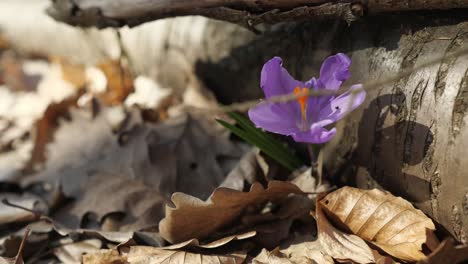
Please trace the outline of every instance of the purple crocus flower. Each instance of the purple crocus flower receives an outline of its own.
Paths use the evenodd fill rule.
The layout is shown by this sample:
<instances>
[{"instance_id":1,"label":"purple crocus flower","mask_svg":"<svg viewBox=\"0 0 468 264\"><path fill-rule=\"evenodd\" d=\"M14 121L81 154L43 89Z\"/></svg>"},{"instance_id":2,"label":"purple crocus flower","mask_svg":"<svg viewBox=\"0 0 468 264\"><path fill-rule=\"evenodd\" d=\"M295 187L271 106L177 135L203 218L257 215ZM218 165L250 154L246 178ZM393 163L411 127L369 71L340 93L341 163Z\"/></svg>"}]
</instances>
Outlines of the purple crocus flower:
<instances>
[{"instance_id":1,"label":"purple crocus flower","mask_svg":"<svg viewBox=\"0 0 468 264\"><path fill-rule=\"evenodd\" d=\"M338 96L331 95L315 96L301 96L296 100L284 103L261 104L249 110L249 117L256 126L270 132L291 136L296 142L319 143L329 142L336 132L336 127L329 130L324 127L337 121L362 104L365 99L366 95L360 84L351 86L349 90ZM267 62L263 67L261 74L261 86L267 99L271 97L280 95L305 93L311 89L337 91L345 80L350 77L349 67L351 63L350 58L344 54L340 53L326 59L321 66L319 79L313 78L304 83L296 80L283 68L281 58L275 57ZM355 93L351 91L358 89Z\"/></svg>"}]
</instances>

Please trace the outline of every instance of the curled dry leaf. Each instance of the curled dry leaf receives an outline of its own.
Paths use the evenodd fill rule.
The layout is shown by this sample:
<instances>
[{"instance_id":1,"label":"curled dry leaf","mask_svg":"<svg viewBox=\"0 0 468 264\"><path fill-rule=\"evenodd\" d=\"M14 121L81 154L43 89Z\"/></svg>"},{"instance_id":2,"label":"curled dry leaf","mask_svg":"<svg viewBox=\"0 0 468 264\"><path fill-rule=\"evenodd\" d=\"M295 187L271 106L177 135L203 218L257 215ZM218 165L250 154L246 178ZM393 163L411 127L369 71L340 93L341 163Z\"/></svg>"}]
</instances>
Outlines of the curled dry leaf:
<instances>
[{"instance_id":1,"label":"curled dry leaf","mask_svg":"<svg viewBox=\"0 0 468 264\"><path fill-rule=\"evenodd\" d=\"M241 216L247 208L261 205L268 201L277 201L285 198L291 193L301 194L302 193L298 187L291 183L276 181L272 181L268 183L268 188L264 189L260 183L253 183L249 192L243 192L226 188L217 188L206 202L195 197L182 193L174 193L172 197L172 201L176 207L166 206L166 217L159 224L159 229L162 237L171 242L175 243L194 238L202 239L228 225Z\"/></svg>"},{"instance_id":2,"label":"curled dry leaf","mask_svg":"<svg viewBox=\"0 0 468 264\"><path fill-rule=\"evenodd\" d=\"M292 264L294 263L285 256L278 250L276 249L272 251L269 251L263 248L259 255L256 256L252 261L253 264Z\"/></svg>"},{"instance_id":3,"label":"curled dry leaf","mask_svg":"<svg viewBox=\"0 0 468 264\"><path fill-rule=\"evenodd\" d=\"M466 245L455 246L453 240L449 239L442 241L438 248L435 250L424 259L417 262L417 264L444 264L448 263L455 264L463 262L468 260L468 246Z\"/></svg>"},{"instance_id":4,"label":"curled dry leaf","mask_svg":"<svg viewBox=\"0 0 468 264\"><path fill-rule=\"evenodd\" d=\"M161 220L164 214L164 200L159 191L152 188L139 179L131 179L124 175L99 173L93 175L85 186L86 194L79 197L70 207L60 211L53 216L55 220L69 227L79 227L82 218L90 213L101 223L114 212L120 215L113 223L112 227L106 228L105 231L131 231L149 228L156 226L159 220ZM81 225L81 227L86 228L86 226Z\"/></svg>"},{"instance_id":5,"label":"curled dry leaf","mask_svg":"<svg viewBox=\"0 0 468 264\"><path fill-rule=\"evenodd\" d=\"M200 264L217 263L221 264L226 263L232 264L243 263L246 257L246 253L216 254L207 254L195 253L177 250L171 250L146 246L132 246L127 253L118 254L120 253L116 250L102 250L96 253L88 254L83 256L83 263L86 264L122 263L129 264L180 264L189 263Z\"/></svg>"},{"instance_id":6,"label":"curled dry leaf","mask_svg":"<svg viewBox=\"0 0 468 264\"><path fill-rule=\"evenodd\" d=\"M259 171L259 165L257 161L257 157L259 154L257 149L253 147L253 149L244 154L238 164L234 167L221 184L220 187L231 188L239 191L244 189L245 183L246 181L251 184L257 180L257 175Z\"/></svg>"},{"instance_id":7,"label":"curled dry leaf","mask_svg":"<svg viewBox=\"0 0 468 264\"><path fill-rule=\"evenodd\" d=\"M316 240L314 241L306 241L299 243L291 245L287 248L280 251L285 255L294 263L300 263L323 264L334 264L332 257L323 252L320 241Z\"/></svg>"},{"instance_id":8,"label":"curled dry leaf","mask_svg":"<svg viewBox=\"0 0 468 264\"><path fill-rule=\"evenodd\" d=\"M203 254L174 250L169 250L158 248L143 246L131 247L127 255L127 261L131 264L143 264L147 263L156 264L162 263L173 264L178 264L191 263L196 264L221 263L219 264L228 263L243 263L246 257L246 253L234 253L222 255L220 254Z\"/></svg>"},{"instance_id":9,"label":"curled dry leaf","mask_svg":"<svg viewBox=\"0 0 468 264\"><path fill-rule=\"evenodd\" d=\"M220 247L225 245L232 241L237 240L241 240L250 238L255 236L257 232L253 231L235 235L228 236L206 244L200 244L200 243L198 239L192 239L176 244L164 247L161 249L165 249L172 250L184 248L189 246L194 247L205 248L207 249Z\"/></svg>"},{"instance_id":10,"label":"curled dry leaf","mask_svg":"<svg viewBox=\"0 0 468 264\"><path fill-rule=\"evenodd\" d=\"M82 255L86 253L90 253L94 252L99 251L102 245L102 241L97 239L89 239L78 242L74 243L70 243L65 240L64 244L59 247L54 249L54 253L57 258L64 264L78 264L82 262Z\"/></svg>"},{"instance_id":11,"label":"curled dry leaf","mask_svg":"<svg viewBox=\"0 0 468 264\"><path fill-rule=\"evenodd\" d=\"M321 203L317 200L315 217L317 222L318 234L318 240L322 248L322 252L332 257L339 262L346 262L353 261L357 263L374 263L375 261L371 250L364 240L355 235L345 233L335 228L329 221L323 211Z\"/></svg>"},{"instance_id":12,"label":"curled dry leaf","mask_svg":"<svg viewBox=\"0 0 468 264\"><path fill-rule=\"evenodd\" d=\"M421 251L422 246L428 239L427 230L436 230L432 220L419 210L415 209L409 202L399 197L396 197L389 193L375 189L371 190L362 190L350 187L344 187L329 194L319 201L332 221L364 239L373 243L387 253L397 258L407 261L417 261L426 257Z\"/></svg>"},{"instance_id":13,"label":"curled dry leaf","mask_svg":"<svg viewBox=\"0 0 468 264\"><path fill-rule=\"evenodd\" d=\"M126 257L121 255L118 250L114 249L103 249L96 252L88 254L86 254L82 257L83 259L83 264L110 264L108 263L117 264L127 264Z\"/></svg>"}]
</instances>

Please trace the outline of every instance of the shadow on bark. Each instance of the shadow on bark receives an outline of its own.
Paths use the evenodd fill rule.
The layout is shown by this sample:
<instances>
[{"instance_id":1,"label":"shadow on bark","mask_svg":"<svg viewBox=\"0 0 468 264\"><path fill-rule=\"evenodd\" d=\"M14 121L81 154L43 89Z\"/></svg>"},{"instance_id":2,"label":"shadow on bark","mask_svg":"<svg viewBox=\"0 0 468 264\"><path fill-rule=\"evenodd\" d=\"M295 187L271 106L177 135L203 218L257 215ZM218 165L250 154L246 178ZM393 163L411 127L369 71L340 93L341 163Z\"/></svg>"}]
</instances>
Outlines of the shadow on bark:
<instances>
[{"instance_id":1,"label":"shadow on bark","mask_svg":"<svg viewBox=\"0 0 468 264\"><path fill-rule=\"evenodd\" d=\"M433 140L433 134L428 126L409 120L400 120L389 126L385 126L386 121L393 120L399 116L399 112L405 105L405 95L401 93L396 94L389 94L380 96L374 99L364 111L363 117L360 121L358 135L359 141L358 150L357 165L365 167L371 177L387 190L398 196L402 196L414 202L423 202L430 199L431 187L430 181L421 178L411 174L411 167L419 166L426 155L429 147ZM374 133L369 133L369 131L374 131Z\"/></svg>"}]
</instances>

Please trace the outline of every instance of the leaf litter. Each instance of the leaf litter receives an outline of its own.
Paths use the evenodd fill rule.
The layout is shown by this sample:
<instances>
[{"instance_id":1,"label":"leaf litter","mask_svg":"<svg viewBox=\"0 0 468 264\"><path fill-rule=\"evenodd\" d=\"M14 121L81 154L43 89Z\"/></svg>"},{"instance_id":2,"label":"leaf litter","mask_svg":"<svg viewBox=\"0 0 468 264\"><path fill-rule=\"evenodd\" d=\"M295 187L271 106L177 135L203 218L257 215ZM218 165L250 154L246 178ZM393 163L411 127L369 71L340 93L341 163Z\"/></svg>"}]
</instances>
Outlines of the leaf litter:
<instances>
[{"instance_id":1,"label":"leaf litter","mask_svg":"<svg viewBox=\"0 0 468 264\"><path fill-rule=\"evenodd\" d=\"M215 116L207 116L192 109L190 105L216 105L215 98L194 79L184 93L174 91L146 76L134 76L128 65L120 60L109 60L93 65L75 65L60 57L25 59L9 52L0 54L0 132L0 196L4 201L0 205L0 263L39 263L332 263L459 263L468 259L468 248L438 234L443 241L438 243L434 222L404 199L379 190L362 190L346 187L331 191L330 183L319 184L310 167L303 167L290 174L256 148L251 148L233 138L215 122Z\"/></svg>"}]
</instances>

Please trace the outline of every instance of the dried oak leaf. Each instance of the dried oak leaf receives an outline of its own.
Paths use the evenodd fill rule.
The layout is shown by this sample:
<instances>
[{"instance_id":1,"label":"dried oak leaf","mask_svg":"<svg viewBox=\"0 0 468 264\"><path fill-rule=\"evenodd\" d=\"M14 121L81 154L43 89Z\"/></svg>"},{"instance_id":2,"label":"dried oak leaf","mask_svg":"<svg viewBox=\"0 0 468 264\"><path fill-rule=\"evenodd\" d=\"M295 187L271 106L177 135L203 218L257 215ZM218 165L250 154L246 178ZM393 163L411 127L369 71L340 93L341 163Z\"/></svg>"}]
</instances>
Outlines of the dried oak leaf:
<instances>
[{"instance_id":1,"label":"dried oak leaf","mask_svg":"<svg viewBox=\"0 0 468 264\"><path fill-rule=\"evenodd\" d=\"M317 222L318 234L318 242L319 240L323 252L339 262L346 262L353 261L357 263L374 263L375 261L371 250L364 240L355 235L345 233L339 230L332 225L323 211L322 205L317 199L315 217Z\"/></svg>"},{"instance_id":2,"label":"dried oak leaf","mask_svg":"<svg viewBox=\"0 0 468 264\"><path fill-rule=\"evenodd\" d=\"M204 254L175 250L170 250L145 246L135 246L130 248L130 249L126 256L127 262L131 264L177 264L191 263L196 264L218 263L222 264L227 263L243 263L246 257L246 254L241 252L237 253L223 254Z\"/></svg>"},{"instance_id":3,"label":"dried oak leaf","mask_svg":"<svg viewBox=\"0 0 468 264\"><path fill-rule=\"evenodd\" d=\"M201 254L182 251L168 250L142 246L138 247L131 247L127 257L127 261L131 264L137 264L152 263L156 264L160 263L177 264L192 263L196 264L213 263L221 263L219 264L228 263L243 263L246 257L246 254L241 252L222 255L214 254Z\"/></svg>"},{"instance_id":4,"label":"dried oak leaf","mask_svg":"<svg viewBox=\"0 0 468 264\"><path fill-rule=\"evenodd\" d=\"M206 199L216 187L224 180L224 176L231 170L233 166L225 166L227 160L239 159L242 154L242 150L231 142L221 133L213 129L214 121L200 115L186 114L154 125L143 123L137 112L128 117L124 112L123 116L131 125L126 125L120 129L121 133L114 134L115 126L112 122L115 108L105 108L96 116L83 110L71 110L71 121L63 122L55 133L54 141L47 145L47 160L44 171L30 177L28 182L42 180L61 183L64 192L67 196L78 197L82 195L90 176L102 173L123 175L129 178L141 180L154 189L160 191L163 196L168 197L174 192L180 191Z\"/></svg>"},{"instance_id":5,"label":"dried oak leaf","mask_svg":"<svg viewBox=\"0 0 468 264\"><path fill-rule=\"evenodd\" d=\"M344 187L325 196L320 202L327 214L334 223L350 231L354 234L374 244L393 257L407 261L417 261L425 258L425 255L421 252L422 246L428 240L427 230L436 230L432 220L419 210L415 209L409 202L399 197L396 197L389 193L375 189L371 190L362 190L350 187Z\"/></svg>"},{"instance_id":6,"label":"dried oak leaf","mask_svg":"<svg viewBox=\"0 0 468 264\"><path fill-rule=\"evenodd\" d=\"M192 239L176 244L164 247L161 249L165 249L172 250L179 249L187 247L196 247L208 249L213 248L217 248L225 245L232 241L237 240L242 240L247 239L253 237L258 233L254 231L250 231L245 233L228 236L205 244L200 244L199 240L197 239Z\"/></svg>"},{"instance_id":7,"label":"dried oak leaf","mask_svg":"<svg viewBox=\"0 0 468 264\"><path fill-rule=\"evenodd\" d=\"M33 233L48 233L53 230L61 236L68 236L73 240L86 239L90 239L94 238L102 240L105 240L116 243L125 243L136 236L138 232L111 232L94 230L86 229L69 229L63 226L58 223L47 217L42 217L41 220L31 224L28 226Z\"/></svg>"},{"instance_id":8,"label":"dried oak leaf","mask_svg":"<svg viewBox=\"0 0 468 264\"><path fill-rule=\"evenodd\" d=\"M86 193L81 196L68 207L61 210L53 216L55 220L69 227L80 227L87 228L83 224L82 217L92 213L97 222L111 224L105 219L110 220L112 216L110 214L114 213L118 214L117 219L114 219L112 225L107 225L107 228L101 227L107 231L131 231L149 228L156 226L158 222L164 215L164 200L159 191L152 188L139 179L131 179L125 176L118 174L105 174L101 173L92 175L85 187Z\"/></svg>"},{"instance_id":9,"label":"dried oak leaf","mask_svg":"<svg viewBox=\"0 0 468 264\"><path fill-rule=\"evenodd\" d=\"M182 193L174 193L172 196L172 201L175 207L166 206L166 217L159 224L159 228L161 236L172 243L175 243L194 238L202 239L228 225L241 216L243 212L249 208L256 207L268 201L275 201L284 199L291 193L301 194L302 193L298 187L288 182L272 181L268 183L268 188L264 189L260 183L253 183L249 192L243 192L226 188L217 188L208 200L204 201L192 196Z\"/></svg>"},{"instance_id":10,"label":"dried oak leaf","mask_svg":"<svg viewBox=\"0 0 468 264\"><path fill-rule=\"evenodd\" d=\"M221 247L234 240L240 240L249 238L255 236L256 232L253 231L241 234L229 236L206 244L200 244L197 239L193 239L177 244L160 248L145 246L131 246L128 251L123 248L119 251L115 250L102 250L94 253L86 254L83 258L83 263L89 264L120 263L135 263L142 264L149 263L153 264L162 263L233 263L242 263L246 257L245 253L210 254L206 253L194 253L183 250L186 248L211 249Z\"/></svg>"}]
</instances>

